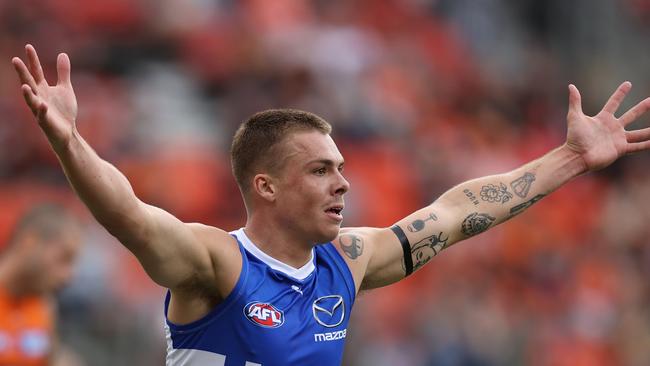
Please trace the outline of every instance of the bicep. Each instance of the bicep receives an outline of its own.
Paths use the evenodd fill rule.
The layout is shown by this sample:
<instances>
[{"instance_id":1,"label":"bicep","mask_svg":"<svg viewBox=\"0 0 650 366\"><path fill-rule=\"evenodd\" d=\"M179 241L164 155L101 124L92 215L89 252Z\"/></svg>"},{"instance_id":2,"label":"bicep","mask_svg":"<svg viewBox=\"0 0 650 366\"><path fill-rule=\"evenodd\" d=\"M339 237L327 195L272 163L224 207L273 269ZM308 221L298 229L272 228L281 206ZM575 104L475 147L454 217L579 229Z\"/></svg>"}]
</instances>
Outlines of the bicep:
<instances>
[{"instance_id":1,"label":"bicep","mask_svg":"<svg viewBox=\"0 0 650 366\"><path fill-rule=\"evenodd\" d=\"M399 263L402 258L402 250L397 239L390 229L363 227L343 228L334 242L335 246L349 267L354 279L357 291L385 286L404 277L404 272Z\"/></svg>"},{"instance_id":2,"label":"bicep","mask_svg":"<svg viewBox=\"0 0 650 366\"><path fill-rule=\"evenodd\" d=\"M185 223L166 211L154 206L143 204L142 220L143 228L130 238L120 238L126 247L135 255L151 279L159 285L169 288L175 288L198 278L207 281L215 282L218 268L221 264L229 262L223 258L233 252L231 242L235 240L224 231L204 225L192 223Z\"/></svg>"},{"instance_id":3,"label":"bicep","mask_svg":"<svg viewBox=\"0 0 650 366\"><path fill-rule=\"evenodd\" d=\"M457 213L452 206L445 206L443 202L437 202L400 220L393 227L381 229L368 241L372 251L364 278L362 289L369 289L388 285L403 279L409 272L415 272L446 248L459 239L454 226L458 222Z\"/></svg>"}]
</instances>

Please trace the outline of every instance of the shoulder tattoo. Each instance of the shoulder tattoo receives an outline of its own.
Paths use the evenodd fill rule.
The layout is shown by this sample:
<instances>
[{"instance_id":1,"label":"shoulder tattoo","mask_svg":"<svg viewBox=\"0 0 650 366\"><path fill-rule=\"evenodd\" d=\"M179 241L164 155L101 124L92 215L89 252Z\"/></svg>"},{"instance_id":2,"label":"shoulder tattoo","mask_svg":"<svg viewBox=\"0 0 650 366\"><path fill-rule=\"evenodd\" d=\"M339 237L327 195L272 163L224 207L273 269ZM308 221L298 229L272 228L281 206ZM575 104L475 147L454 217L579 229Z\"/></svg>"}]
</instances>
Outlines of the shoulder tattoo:
<instances>
[{"instance_id":1,"label":"shoulder tattoo","mask_svg":"<svg viewBox=\"0 0 650 366\"><path fill-rule=\"evenodd\" d=\"M350 259L354 260L363 254L364 244L363 239L356 235L352 234L344 234L339 237L340 244L343 251Z\"/></svg>"}]
</instances>

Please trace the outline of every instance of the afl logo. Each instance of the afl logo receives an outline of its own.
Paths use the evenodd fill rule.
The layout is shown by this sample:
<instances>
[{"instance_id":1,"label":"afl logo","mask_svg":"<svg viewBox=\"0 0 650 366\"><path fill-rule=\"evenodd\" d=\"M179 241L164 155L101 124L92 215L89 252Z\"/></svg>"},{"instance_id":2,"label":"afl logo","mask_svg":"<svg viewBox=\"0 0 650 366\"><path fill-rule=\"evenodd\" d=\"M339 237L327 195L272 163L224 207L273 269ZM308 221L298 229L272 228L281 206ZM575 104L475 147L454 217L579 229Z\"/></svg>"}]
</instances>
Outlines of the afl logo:
<instances>
[{"instance_id":1,"label":"afl logo","mask_svg":"<svg viewBox=\"0 0 650 366\"><path fill-rule=\"evenodd\" d=\"M317 299L313 302L312 309L315 320L322 326L330 328L335 327L341 324L345 318L345 309L343 297L339 295L330 295L326 296L323 296Z\"/></svg>"},{"instance_id":2,"label":"afl logo","mask_svg":"<svg viewBox=\"0 0 650 366\"><path fill-rule=\"evenodd\" d=\"M256 302L251 302L245 306L244 313L250 321L259 326L269 328L276 328L282 326L284 322L284 316L283 312L277 309L272 305L268 303Z\"/></svg>"}]
</instances>

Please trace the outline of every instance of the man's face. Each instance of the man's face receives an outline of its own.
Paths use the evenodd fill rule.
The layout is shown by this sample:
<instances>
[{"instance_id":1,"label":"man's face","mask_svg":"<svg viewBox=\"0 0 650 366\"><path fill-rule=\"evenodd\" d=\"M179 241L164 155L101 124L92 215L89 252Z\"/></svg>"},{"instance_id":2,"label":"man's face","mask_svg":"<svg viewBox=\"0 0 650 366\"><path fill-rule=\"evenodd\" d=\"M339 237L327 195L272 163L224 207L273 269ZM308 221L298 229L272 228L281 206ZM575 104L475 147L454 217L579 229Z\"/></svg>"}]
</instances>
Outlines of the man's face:
<instances>
[{"instance_id":1,"label":"man's face","mask_svg":"<svg viewBox=\"0 0 650 366\"><path fill-rule=\"evenodd\" d=\"M338 234L343 217L341 213L344 206L343 196L349 190L349 184L342 175L343 167L343 158L331 137L316 131L296 133L286 138L279 150L282 164L278 174L277 192L275 201L278 217L282 219L282 224L296 231L312 243L324 243L333 240Z\"/></svg>"},{"instance_id":2,"label":"man's face","mask_svg":"<svg viewBox=\"0 0 650 366\"><path fill-rule=\"evenodd\" d=\"M81 242L81 236L78 228L72 228L58 233L52 237L46 238L42 238L34 246L35 251L32 254L31 266L30 270L33 283L35 287L34 291L44 294L49 294L55 292L65 286L71 279L74 271L75 261L80 250Z\"/></svg>"}]
</instances>

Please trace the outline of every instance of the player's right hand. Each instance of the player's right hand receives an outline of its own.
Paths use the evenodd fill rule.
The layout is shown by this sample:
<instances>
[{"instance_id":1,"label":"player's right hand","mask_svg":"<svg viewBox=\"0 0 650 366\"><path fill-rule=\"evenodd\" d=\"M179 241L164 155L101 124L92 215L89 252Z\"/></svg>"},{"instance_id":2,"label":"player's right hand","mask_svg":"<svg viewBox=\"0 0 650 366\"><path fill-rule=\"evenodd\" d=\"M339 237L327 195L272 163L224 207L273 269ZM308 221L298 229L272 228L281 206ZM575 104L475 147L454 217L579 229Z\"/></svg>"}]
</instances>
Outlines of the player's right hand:
<instances>
[{"instance_id":1,"label":"player's right hand","mask_svg":"<svg viewBox=\"0 0 650 366\"><path fill-rule=\"evenodd\" d=\"M27 104L35 116L41 128L45 133L55 150L67 146L73 136L77 114L77 103L70 79L70 60L65 53L59 54L57 60L57 71L58 79L56 85L50 86L45 78L37 53L33 46L28 44L25 48L27 65L17 56L11 60L22 84L21 89Z\"/></svg>"}]
</instances>

